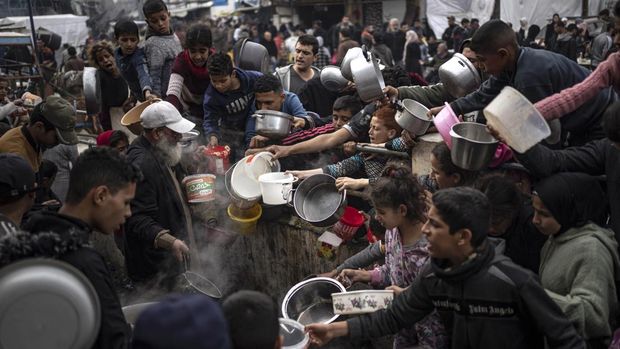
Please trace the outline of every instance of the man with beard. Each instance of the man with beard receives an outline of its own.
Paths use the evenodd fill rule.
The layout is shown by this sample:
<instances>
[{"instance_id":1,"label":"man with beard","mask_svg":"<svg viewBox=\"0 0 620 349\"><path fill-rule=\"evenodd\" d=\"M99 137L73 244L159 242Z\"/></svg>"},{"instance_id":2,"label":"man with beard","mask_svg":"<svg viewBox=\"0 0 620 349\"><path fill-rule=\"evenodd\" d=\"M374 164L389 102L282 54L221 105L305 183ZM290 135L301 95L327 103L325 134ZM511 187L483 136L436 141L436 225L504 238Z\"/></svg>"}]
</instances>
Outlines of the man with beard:
<instances>
[{"instance_id":1,"label":"man with beard","mask_svg":"<svg viewBox=\"0 0 620 349\"><path fill-rule=\"evenodd\" d=\"M131 204L133 215L125 224L126 264L129 277L137 284L170 291L174 286L176 277L181 273L181 261L190 250L184 241L193 232L190 212L182 193L180 183L185 174L179 163L181 156L180 140L183 134L193 129L195 124L183 118L176 108L169 102L161 101L146 107L140 116L144 133L134 141L127 151L128 160L138 166L144 175L144 180L137 185L135 198Z\"/></svg>"},{"instance_id":2,"label":"man with beard","mask_svg":"<svg viewBox=\"0 0 620 349\"><path fill-rule=\"evenodd\" d=\"M295 59L294 63L277 69L275 74L281 82L284 90L292 92L298 95L308 80L320 76L320 70L313 66L318 54L319 46L318 40L313 35L301 35L296 43L294 55Z\"/></svg>"}]
</instances>

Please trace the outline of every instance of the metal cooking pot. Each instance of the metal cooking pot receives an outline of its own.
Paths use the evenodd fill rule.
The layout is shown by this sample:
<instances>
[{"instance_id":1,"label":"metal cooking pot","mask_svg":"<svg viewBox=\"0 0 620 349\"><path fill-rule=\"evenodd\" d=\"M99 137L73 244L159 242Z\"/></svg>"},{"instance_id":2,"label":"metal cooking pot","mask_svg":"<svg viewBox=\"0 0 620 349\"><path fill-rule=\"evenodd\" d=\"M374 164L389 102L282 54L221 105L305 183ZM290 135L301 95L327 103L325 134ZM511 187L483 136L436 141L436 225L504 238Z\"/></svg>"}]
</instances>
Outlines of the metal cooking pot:
<instances>
[{"instance_id":1,"label":"metal cooking pot","mask_svg":"<svg viewBox=\"0 0 620 349\"><path fill-rule=\"evenodd\" d=\"M89 115L93 115L99 113L100 109L100 86L99 82L97 78L97 69L93 67L85 67L83 73L82 77L83 83L83 92L84 94L87 112Z\"/></svg>"},{"instance_id":2,"label":"metal cooking pot","mask_svg":"<svg viewBox=\"0 0 620 349\"><path fill-rule=\"evenodd\" d=\"M345 208L347 204L346 197L346 190L340 193L335 184L335 178L326 174L317 174L309 177L302 181L297 188L290 192L294 192L293 201L293 206L296 212L299 217L315 226L322 227L330 226L338 222L344 213Z\"/></svg>"},{"instance_id":3,"label":"metal cooking pot","mask_svg":"<svg viewBox=\"0 0 620 349\"><path fill-rule=\"evenodd\" d=\"M402 128L407 130L411 135L420 136L426 133L432 121L426 114L430 110L420 103L411 99L405 99L397 104L397 109L398 111L395 116L395 120Z\"/></svg>"},{"instance_id":4,"label":"metal cooking pot","mask_svg":"<svg viewBox=\"0 0 620 349\"><path fill-rule=\"evenodd\" d=\"M451 153L452 162L457 166L467 170L477 171L487 166L492 160L497 148L499 141L489 134L485 125L471 122L462 122L452 126L450 133L452 142Z\"/></svg>"},{"instance_id":5,"label":"metal cooking pot","mask_svg":"<svg viewBox=\"0 0 620 349\"><path fill-rule=\"evenodd\" d=\"M341 64L341 73L343 77L350 81L354 81L352 72L351 67L351 62L355 59L359 57L363 57L363 53L362 48L358 47L354 47L349 49L345 55Z\"/></svg>"},{"instance_id":6,"label":"metal cooking pot","mask_svg":"<svg viewBox=\"0 0 620 349\"><path fill-rule=\"evenodd\" d=\"M257 134L273 139L280 139L289 135L293 125L294 117L288 114L277 111L267 110L257 110L253 116L256 120L255 130Z\"/></svg>"},{"instance_id":7,"label":"metal cooking pot","mask_svg":"<svg viewBox=\"0 0 620 349\"><path fill-rule=\"evenodd\" d=\"M270 73L271 67L271 61L267 50L263 45L254 42L246 38L241 45L238 53L235 57L235 63L236 67L246 70L253 70L265 73Z\"/></svg>"},{"instance_id":8,"label":"metal cooking pot","mask_svg":"<svg viewBox=\"0 0 620 349\"><path fill-rule=\"evenodd\" d=\"M2 268L0 273L0 331L2 348L30 348L75 349L92 347L98 335L101 322L101 306L96 290L83 273L67 263L51 259L36 258L16 262Z\"/></svg>"},{"instance_id":9,"label":"metal cooking pot","mask_svg":"<svg viewBox=\"0 0 620 349\"><path fill-rule=\"evenodd\" d=\"M335 92L339 92L348 85L349 81L343 76L339 67L330 65L325 67L321 70L320 77L322 85L329 90Z\"/></svg>"},{"instance_id":10,"label":"metal cooking pot","mask_svg":"<svg viewBox=\"0 0 620 349\"><path fill-rule=\"evenodd\" d=\"M328 324L337 319L339 315L334 314L333 310L331 293L347 292L345 288L340 282L333 279L325 277L316 277L300 282L289 289L282 302L281 309L283 317L287 319L293 319L304 325L312 323L321 323Z\"/></svg>"},{"instance_id":11,"label":"metal cooking pot","mask_svg":"<svg viewBox=\"0 0 620 349\"><path fill-rule=\"evenodd\" d=\"M351 69L358 94L363 101L367 103L383 98L384 94L383 90L385 86L384 80L378 62L373 58L371 53L366 53L366 57L362 56L355 59L351 62Z\"/></svg>"},{"instance_id":12,"label":"metal cooking pot","mask_svg":"<svg viewBox=\"0 0 620 349\"><path fill-rule=\"evenodd\" d=\"M446 87L447 91L453 96L458 98L466 95L476 90L481 85L481 79L477 70L469 60L463 55L459 53L455 53L452 58L440 66L438 73L441 81Z\"/></svg>"}]
</instances>

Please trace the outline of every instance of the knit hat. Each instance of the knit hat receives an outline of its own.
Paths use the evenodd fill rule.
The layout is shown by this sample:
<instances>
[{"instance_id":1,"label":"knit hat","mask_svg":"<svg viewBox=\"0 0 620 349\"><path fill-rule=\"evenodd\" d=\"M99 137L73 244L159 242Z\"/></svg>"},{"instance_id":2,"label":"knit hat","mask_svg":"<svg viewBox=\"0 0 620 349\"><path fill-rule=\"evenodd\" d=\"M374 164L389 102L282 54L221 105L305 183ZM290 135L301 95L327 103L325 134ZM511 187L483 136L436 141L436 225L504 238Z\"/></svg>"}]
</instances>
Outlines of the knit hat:
<instances>
[{"instance_id":1,"label":"knit hat","mask_svg":"<svg viewBox=\"0 0 620 349\"><path fill-rule=\"evenodd\" d=\"M44 118L55 127L59 140L61 143L69 145L77 144L78 142L77 136L75 132L75 126L76 122L75 111L68 101L59 96L50 95L41 106L41 112Z\"/></svg>"},{"instance_id":2,"label":"knit hat","mask_svg":"<svg viewBox=\"0 0 620 349\"><path fill-rule=\"evenodd\" d=\"M203 295L173 295L143 311L136 322L133 335L133 349L158 349L181 348L204 349L227 349L231 347L228 331L228 327L219 304L208 297Z\"/></svg>"},{"instance_id":3,"label":"knit hat","mask_svg":"<svg viewBox=\"0 0 620 349\"><path fill-rule=\"evenodd\" d=\"M23 158L15 154L9 153L0 154L0 168L3 168L0 172L0 198L8 198L17 197L25 193L32 191L36 189L36 183L35 174L30 164Z\"/></svg>"}]
</instances>

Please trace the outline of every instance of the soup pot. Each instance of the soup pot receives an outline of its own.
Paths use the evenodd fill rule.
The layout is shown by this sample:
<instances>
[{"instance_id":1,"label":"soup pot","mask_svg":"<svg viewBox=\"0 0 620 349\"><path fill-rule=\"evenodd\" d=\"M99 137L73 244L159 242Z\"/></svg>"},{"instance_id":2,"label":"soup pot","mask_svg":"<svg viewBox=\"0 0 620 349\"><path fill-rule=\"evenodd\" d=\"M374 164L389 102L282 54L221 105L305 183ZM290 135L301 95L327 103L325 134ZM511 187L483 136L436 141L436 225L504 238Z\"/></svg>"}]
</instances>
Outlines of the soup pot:
<instances>
[{"instance_id":1,"label":"soup pot","mask_svg":"<svg viewBox=\"0 0 620 349\"><path fill-rule=\"evenodd\" d=\"M402 128L407 130L411 135L420 136L426 133L432 121L427 114L429 109L420 103L411 99L405 99L395 105L398 111L395 116L395 120Z\"/></svg>"},{"instance_id":2,"label":"soup pot","mask_svg":"<svg viewBox=\"0 0 620 349\"><path fill-rule=\"evenodd\" d=\"M280 139L289 135L293 125L294 117L288 114L277 111L267 110L258 110L253 116L256 120L256 126L255 124L256 133L262 136L272 139Z\"/></svg>"},{"instance_id":3,"label":"soup pot","mask_svg":"<svg viewBox=\"0 0 620 349\"><path fill-rule=\"evenodd\" d=\"M341 283L334 279L325 277L315 277L298 283L289 289L283 300L281 308L283 318L296 320L303 325L320 322L321 323L328 324L337 319L339 315L335 314L333 310L332 299L332 293L346 292L345 288Z\"/></svg>"},{"instance_id":4,"label":"soup pot","mask_svg":"<svg viewBox=\"0 0 620 349\"><path fill-rule=\"evenodd\" d=\"M335 178L326 174L317 174L309 177L300 183L297 189L291 190L294 194L293 199L293 206L298 216L312 225L320 227L325 227L333 225L338 222L344 213L347 202L346 197L346 191L339 192L335 184Z\"/></svg>"},{"instance_id":5,"label":"soup pot","mask_svg":"<svg viewBox=\"0 0 620 349\"><path fill-rule=\"evenodd\" d=\"M459 53L455 53L453 57L439 67L438 73L441 81L445 86L448 92L453 96L458 98L466 95L476 90L480 86L481 82L480 76L477 70L469 60L463 55Z\"/></svg>"},{"instance_id":6,"label":"soup pot","mask_svg":"<svg viewBox=\"0 0 620 349\"><path fill-rule=\"evenodd\" d=\"M450 133L452 141L451 158L455 165L464 169L476 171L486 167L492 160L498 146L499 141L489 134L485 125L471 122L464 122L453 125Z\"/></svg>"},{"instance_id":7,"label":"soup pot","mask_svg":"<svg viewBox=\"0 0 620 349\"><path fill-rule=\"evenodd\" d=\"M241 44L238 55L235 56L235 66L241 69L259 71L265 73L270 73L271 61L267 49L262 45L247 39Z\"/></svg>"},{"instance_id":8,"label":"soup pot","mask_svg":"<svg viewBox=\"0 0 620 349\"><path fill-rule=\"evenodd\" d=\"M371 53L365 53L362 57L358 57L351 62L351 69L358 94L363 101L367 103L380 99L384 97L383 89L385 88L385 83L378 63L373 57Z\"/></svg>"},{"instance_id":9,"label":"soup pot","mask_svg":"<svg viewBox=\"0 0 620 349\"><path fill-rule=\"evenodd\" d=\"M350 81L354 81L352 72L351 67L351 62L355 59L359 57L363 57L363 53L362 48L358 47L354 47L349 49L345 55L341 64L341 73L343 77Z\"/></svg>"}]
</instances>

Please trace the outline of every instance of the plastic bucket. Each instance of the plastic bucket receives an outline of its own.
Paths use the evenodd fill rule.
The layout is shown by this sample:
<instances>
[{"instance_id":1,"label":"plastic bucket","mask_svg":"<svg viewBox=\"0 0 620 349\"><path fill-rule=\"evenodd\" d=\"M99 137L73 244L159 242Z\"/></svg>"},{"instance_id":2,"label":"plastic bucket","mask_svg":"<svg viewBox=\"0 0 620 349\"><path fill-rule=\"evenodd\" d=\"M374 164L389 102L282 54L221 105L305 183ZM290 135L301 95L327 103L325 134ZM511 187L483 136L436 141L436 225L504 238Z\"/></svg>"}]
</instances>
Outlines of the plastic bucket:
<instances>
[{"instance_id":1,"label":"plastic bucket","mask_svg":"<svg viewBox=\"0 0 620 349\"><path fill-rule=\"evenodd\" d=\"M246 235L252 234L256 231L257 221L261 217L262 213L262 208L260 204L256 204L248 209L240 209L232 204L228 206L227 211L228 215L231 219L232 225L231 229L238 233Z\"/></svg>"},{"instance_id":2,"label":"plastic bucket","mask_svg":"<svg viewBox=\"0 0 620 349\"><path fill-rule=\"evenodd\" d=\"M296 177L289 173L280 172L264 173L258 177L260 187L263 201L266 205L282 205L287 203L287 198L292 188L292 184L297 181Z\"/></svg>"},{"instance_id":3,"label":"plastic bucket","mask_svg":"<svg viewBox=\"0 0 620 349\"><path fill-rule=\"evenodd\" d=\"M358 229L363 225L364 221L364 216L355 208L351 206L346 206L343 215L340 219L333 227L333 232L340 237L343 241L348 241L352 239Z\"/></svg>"},{"instance_id":4,"label":"plastic bucket","mask_svg":"<svg viewBox=\"0 0 620 349\"><path fill-rule=\"evenodd\" d=\"M483 110L488 124L498 131L506 141L508 145L519 153L523 153L536 144L550 135L551 131L546 121L529 100L515 89L508 86L503 88L499 95Z\"/></svg>"},{"instance_id":5,"label":"plastic bucket","mask_svg":"<svg viewBox=\"0 0 620 349\"><path fill-rule=\"evenodd\" d=\"M433 122L438 131L449 148L453 147L451 138L450 131L453 125L459 122L458 117L448 103L446 102L444 108L437 114L433 120Z\"/></svg>"},{"instance_id":6,"label":"plastic bucket","mask_svg":"<svg viewBox=\"0 0 620 349\"><path fill-rule=\"evenodd\" d=\"M211 174L198 174L194 175L188 176L183 179L182 183L185 188L188 203L199 203L211 201L215 199L215 183L216 177Z\"/></svg>"},{"instance_id":7,"label":"plastic bucket","mask_svg":"<svg viewBox=\"0 0 620 349\"><path fill-rule=\"evenodd\" d=\"M280 335L283 339L282 349L305 349L310 340L309 334L305 332L303 325L296 321L291 319L279 318L280 328Z\"/></svg>"}]
</instances>

